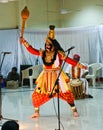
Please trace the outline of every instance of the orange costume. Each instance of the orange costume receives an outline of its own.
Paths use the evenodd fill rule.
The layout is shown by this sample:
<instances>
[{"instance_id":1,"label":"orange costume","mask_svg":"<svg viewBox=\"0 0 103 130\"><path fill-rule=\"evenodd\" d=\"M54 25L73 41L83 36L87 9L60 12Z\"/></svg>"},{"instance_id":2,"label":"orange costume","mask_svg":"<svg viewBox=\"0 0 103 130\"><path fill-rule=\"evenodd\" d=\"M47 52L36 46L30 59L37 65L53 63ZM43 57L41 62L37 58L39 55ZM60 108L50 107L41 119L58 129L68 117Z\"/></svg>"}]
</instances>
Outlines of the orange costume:
<instances>
[{"instance_id":1,"label":"orange costume","mask_svg":"<svg viewBox=\"0 0 103 130\"><path fill-rule=\"evenodd\" d=\"M77 110L74 103L74 96L68 84L69 80L68 76L63 72L65 71L61 71L61 75L60 73L58 84L57 83L54 89L54 87L56 80L61 69L62 62L63 60L69 64L74 65L72 66L77 66L81 68L85 68L85 66L84 66L78 62L77 62L70 58L65 56L67 55L63 52L59 44L59 47L55 49L55 43L57 46L58 42L54 39L53 30L54 32L54 28L50 28L50 31L53 31L52 32L52 36L50 36L50 32L48 38L46 40L45 46L45 50L38 50L34 48L26 41L22 38L21 39L21 43L23 43L27 50L34 55L41 56L43 61L43 70L39 76L36 81L36 87L32 95L32 102L34 106L35 110L35 115L34 113L33 117L38 117L39 115L39 107L52 98L49 97L52 92L52 97L57 97L58 95L58 91L56 90L59 90L59 98L60 98L66 101L71 107L74 113L74 116L78 116Z\"/></svg>"}]
</instances>

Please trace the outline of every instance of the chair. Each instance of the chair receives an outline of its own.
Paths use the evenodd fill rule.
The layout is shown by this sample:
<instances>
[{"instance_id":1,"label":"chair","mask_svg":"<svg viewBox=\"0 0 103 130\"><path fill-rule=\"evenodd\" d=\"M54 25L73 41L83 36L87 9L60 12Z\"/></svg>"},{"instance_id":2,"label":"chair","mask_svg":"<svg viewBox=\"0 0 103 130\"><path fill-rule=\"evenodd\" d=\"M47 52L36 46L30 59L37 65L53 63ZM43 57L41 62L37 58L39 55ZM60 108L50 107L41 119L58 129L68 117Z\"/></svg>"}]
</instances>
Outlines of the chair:
<instances>
[{"instance_id":1,"label":"chair","mask_svg":"<svg viewBox=\"0 0 103 130\"><path fill-rule=\"evenodd\" d=\"M92 84L94 88L96 85L96 78L98 77L100 70L103 66L103 64L101 63L94 63L89 65L88 64L89 73L90 74L86 75L86 79L92 79Z\"/></svg>"},{"instance_id":2,"label":"chair","mask_svg":"<svg viewBox=\"0 0 103 130\"><path fill-rule=\"evenodd\" d=\"M36 65L34 66L33 66L21 71L22 73L22 86L23 84L23 80L25 79L29 79L30 84L30 88L33 88L33 79L36 79L39 75L42 70L42 67L44 66L40 65ZM31 74L30 75L30 73L31 73Z\"/></svg>"},{"instance_id":3,"label":"chair","mask_svg":"<svg viewBox=\"0 0 103 130\"><path fill-rule=\"evenodd\" d=\"M33 75L29 76L30 84L30 88L34 87L33 86L33 79L37 79L37 78L41 72L43 68L43 66L41 65L36 65L34 66L33 66L32 70L32 74Z\"/></svg>"}]
</instances>

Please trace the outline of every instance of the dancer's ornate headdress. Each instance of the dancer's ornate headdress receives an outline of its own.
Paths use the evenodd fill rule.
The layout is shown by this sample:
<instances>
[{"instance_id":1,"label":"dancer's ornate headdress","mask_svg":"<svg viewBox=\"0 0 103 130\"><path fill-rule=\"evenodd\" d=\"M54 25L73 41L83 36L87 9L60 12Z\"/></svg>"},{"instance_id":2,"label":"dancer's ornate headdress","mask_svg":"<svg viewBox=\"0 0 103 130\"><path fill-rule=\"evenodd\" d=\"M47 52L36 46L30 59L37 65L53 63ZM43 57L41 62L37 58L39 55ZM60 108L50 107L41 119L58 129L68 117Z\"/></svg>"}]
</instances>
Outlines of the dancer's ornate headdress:
<instances>
[{"instance_id":1,"label":"dancer's ornate headdress","mask_svg":"<svg viewBox=\"0 0 103 130\"><path fill-rule=\"evenodd\" d=\"M55 26L54 25L50 25L49 28L50 29L46 39L46 43L47 42L54 45L52 46L55 46L55 50L60 50L64 52L63 48L61 47L59 43L55 38L55 30L54 32Z\"/></svg>"},{"instance_id":2,"label":"dancer's ornate headdress","mask_svg":"<svg viewBox=\"0 0 103 130\"><path fill-rule=\"evenodd\" d=\"M50 39L54 40L55 38L55 31L54 33L55 26L54 25L50 25L49 28L50 29L46 39L46 41L48 41L49 43Z\"/></svg>"}]
</instances>

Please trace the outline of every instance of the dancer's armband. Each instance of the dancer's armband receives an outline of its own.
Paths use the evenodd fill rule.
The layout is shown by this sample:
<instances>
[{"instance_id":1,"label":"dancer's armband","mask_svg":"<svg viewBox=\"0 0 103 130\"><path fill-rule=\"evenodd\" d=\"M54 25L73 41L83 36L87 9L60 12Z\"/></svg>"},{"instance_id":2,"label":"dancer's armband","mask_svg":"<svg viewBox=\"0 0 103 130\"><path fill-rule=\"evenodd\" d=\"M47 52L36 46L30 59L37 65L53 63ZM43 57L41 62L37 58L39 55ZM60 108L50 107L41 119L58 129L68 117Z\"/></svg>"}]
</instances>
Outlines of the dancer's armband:
<instances>
[{"instance_id":1,"label":"dancer's armband","mask_svg":"<svg viewBox=\"0 0 103 130\"><path fill-rule=\"evenodd\" d=\"M24 41L23 44L27 49L30 45L27 41Z\"/></svg>"}]
</instances>

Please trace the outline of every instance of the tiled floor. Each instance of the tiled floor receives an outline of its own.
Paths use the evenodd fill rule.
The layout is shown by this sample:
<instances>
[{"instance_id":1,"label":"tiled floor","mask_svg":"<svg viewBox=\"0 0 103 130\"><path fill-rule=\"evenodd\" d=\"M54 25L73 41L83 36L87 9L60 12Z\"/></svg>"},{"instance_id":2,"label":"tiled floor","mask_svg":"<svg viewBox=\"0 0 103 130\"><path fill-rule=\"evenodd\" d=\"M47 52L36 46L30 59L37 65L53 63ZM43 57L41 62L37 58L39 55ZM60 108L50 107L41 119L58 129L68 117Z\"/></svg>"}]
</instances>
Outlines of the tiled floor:
<instances>
[{"instance_id":1,"label":"tiled floor","mask_svg":"<svg viewBox=\"0 0 103 130\"><path fill-rule=\"evenodd\" d=\"M36 119L30 119L30 115L34 112L31 100L31 96L33 92L33 90L26 86L27 87L22 87L18 89L13 90L9 89L2 88L2 94L1 92L2 102L2 111L1 113L4 118L12 119L17 120L20 126L20 130L103 130L103 86L101 84L100 88L99 86L96 86L96 88L89 87L89 92L94 98L92 99L88 99L76 100L75 103L77 107L80 117L76 118L73 117L72 112L70 108L67 103L61 100L60 101L60 123L59 125L58 119L58 115L57 111L58 105L57 99L52 99L47 103L42 106L40 110L41 117L40 117ZM1 125L7 120L2 119L1 122L0 120Z\"/></svg>"}]
</instances>

